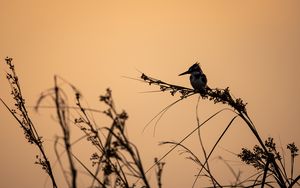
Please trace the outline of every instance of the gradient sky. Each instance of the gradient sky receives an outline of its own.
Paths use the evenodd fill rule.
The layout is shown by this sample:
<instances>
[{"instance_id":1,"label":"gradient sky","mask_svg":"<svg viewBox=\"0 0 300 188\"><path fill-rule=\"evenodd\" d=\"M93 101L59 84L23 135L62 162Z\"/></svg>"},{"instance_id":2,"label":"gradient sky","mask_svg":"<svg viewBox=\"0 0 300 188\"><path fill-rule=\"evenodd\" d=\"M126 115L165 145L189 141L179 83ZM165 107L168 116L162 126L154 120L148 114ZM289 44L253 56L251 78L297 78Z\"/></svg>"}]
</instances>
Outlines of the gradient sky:
<instances>
[{"instance_id":1,"label":"gradient sky","mask_svg":"<svg viewBox=\"0 0 300 188\"><path fill-rule=\"evenodd\" d=\"M165 81L189 87L188 77L178 77L178 75L198 60L207 76L210 87L224 88L228 86L236 97L240 97L248 103L247 109L261 135L264 139L270 136L274 137L279 148L293 142L300 145L300 115L300 73L300 1L295 0L287 1L181 1L102 1L96 0L84 1L46 1L30 0L26 1L8 0L0 0L0 56L1 60L0 97L12 106L9 87L5 78L6 67L3 60L7 56L13 57L22 86L27 105L31 106L35 104L40 92L53 86L53 77L56 73L78 87L84 95L87 102L92 108L105 109L98 101L98 96L104 93L107 87L111 88L119 110L125 109L129 113L128 130L129 138L139 146L146 167L151 165L154 157L162 156L170 147L157 145L159 141L178 141L196 127L195 109L197 100L196 95L172 107L164 116L156 127L156 135L153 136L153 124L142 134L142 130L148 121L152 118L163 108L178 98L165 93L139 93L158 89L123 77L140 77L138 70ZM22 130L4 107L0 106L0 122L2 129L0 136L1 159L0 180L1 187L43 187L46 177L38 166L34 164L36 150L25 141ZM232 160L232 165L237 169L246 167L229 152L238 153L242 147L251 147L257 143L242 120L238 120L234 124L218 148L212 159L212 166L216 168L216 175L223 176L230 173L218 156ZM163 187L190 187L198 168L176 150L165 160L166 164L163 176ZM53 117L55 113L51 110L42 110L38 113L30 111L35 123L48 145L49 152L53 151L53 136L61 134ZM205 125L203 132L204 142L209 150L220 134L232 117L232 113L226 112ZM202 121L224 106L207 101L199 101L199 116ZM79 144L75 149L87 164L91 151L84 144ZM196 134L185 143L201 156ZM80 186L88 186L84 174L79 182ZM222 179L228 184L234 177L229 175ZM148 176L154 183L155 175L152 171ZM74 140L81 135L74 130ZM296 170L300 174L298 161ZM45 184L50 187L49 181Z\"/></svg>"}]
</instances>

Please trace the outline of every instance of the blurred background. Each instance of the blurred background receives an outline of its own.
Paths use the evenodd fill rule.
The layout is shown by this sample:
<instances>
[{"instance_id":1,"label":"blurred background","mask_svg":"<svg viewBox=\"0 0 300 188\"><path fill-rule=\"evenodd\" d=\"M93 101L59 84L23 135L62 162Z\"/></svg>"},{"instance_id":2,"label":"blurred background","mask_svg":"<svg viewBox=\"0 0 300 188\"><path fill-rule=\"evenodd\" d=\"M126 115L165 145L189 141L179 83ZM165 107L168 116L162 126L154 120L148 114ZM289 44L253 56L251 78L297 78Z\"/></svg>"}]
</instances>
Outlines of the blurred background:
<instances>
[{"instance_id":1,"label":"blurred background","mask_svg":"<svg viewBox=\"0 0 300 188\"><path fill-rule=\"evenodd\" d=\"M186 71L193 63L199 62L208 78L208 86L222 88L229 87L236 98L240 97L246 102L248 111L263 139L272 136L276 141L279 151L284 150L287 164L289 160L286 144L294 142L299 146L300 98L300 52L300 2L295 0L287 1L170 1L102 1L96 0L84 1L46 1L30 0L26 1L2 0L0 4L0 56L1 62L0 97L13 108L13 103L6 77L5 57L12 57L15 65L32 119L45 141L51 162L56 161L53 152L53 143L55 135L62 135L55 119L55 111L51 109L42 109L37 113L29 106L34 106L41 92L53 86L53 76L58 75L72 83L83 93L85 104L92 108L104 110L105 106L99 102L99 95L104 94L107 87L111 88L118 109L128 111L127 131L130 139L138 146L146 169L153 164L154 157L162 157L171 147L157 145L161 141L179 141L196 127L196 105L198 97L194 96L182 101L170 108L157 125L154 136L154 122L142 133L143 128L159 111L177 99L179 95L172 96L168 93L142 93L159 89L125 77L139 78L141 72L170 83L190 87L188 77L178 77L179 73ZM8 111L1 104L0 109L0 122L1 126L0 141L1 154L0 159L0 177L1 187L51 187L50 181L38 165L34 165L36 149L24 139L23 132ZM239 118L227 132L211 159L212 172L225 183L233 182L234 177L219 156L228 161L237 171L242 169L242 175L247 175L253 168L248 168L234 155L240 152L242 147L252 148L257 142L245 124ZM163 187L191 187L199 168L176 149L164 160L166 164L163 173ZM233 116L232 112L224 112L205 125L202 131L205 146L209 151ZM201 122L225 106L220 104L216 105L206 100L200 100L198 114ZM84 141L74 146L74 151L87 165L93 150ZM203 159L197 134L194 134L184 143ZM79 181L79 186L86 187L91 184L89 178L83 173ZM99 126L104 126L107 121L102 115L93 114ZM65 186L57 164L55 168L59 184ZM83 134L74 126L72 140L79 138ZM155 173L151 170L147 176L155 186ZM295 174L300 174L298 161ZM74 102L73 96L69 95L69 102ZM42 105L53 105L50 100ZM199 187L204 186L199 180Z\"/></svg>"}]
</instances>

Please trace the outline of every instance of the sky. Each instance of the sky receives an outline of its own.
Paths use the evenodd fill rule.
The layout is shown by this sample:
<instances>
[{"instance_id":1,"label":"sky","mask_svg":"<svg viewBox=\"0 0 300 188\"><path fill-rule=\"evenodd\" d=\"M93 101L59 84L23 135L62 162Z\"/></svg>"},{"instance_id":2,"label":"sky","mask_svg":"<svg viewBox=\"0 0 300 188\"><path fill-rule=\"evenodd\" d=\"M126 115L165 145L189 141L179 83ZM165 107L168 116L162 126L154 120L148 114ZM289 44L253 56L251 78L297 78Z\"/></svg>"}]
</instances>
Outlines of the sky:
<instances>
[{"instance_id":1,"label":"sky","mask_svg":"<svg viewBox=\"0 0 300 188\"><path fill-rule=\"evenodd\" d=\"M127 130L129 137L139 148L145 166L150 167L155 157L161 157L169 150L169 146L158 146L159 141L179 141L196 127L196 106L198 97L194 96L182 101L171 108L158 123L154 134L154 122L142 133L143 128L159 111L177 99L179 95L172 96L167 93L147 92L159 89L125 77L139 78L141 72L170 83L190 87L188 77L178 77L179 73L186 71L193 63L199 62L208 79L208 85L212 88L224 88L229 87L235 97L241 97L247 104L247 110L263 139L273 136L279 149L283 148L287 157L286 144L294 142L299 146L300 98L300 52L300 2L295 0L283 1L191 1L159 1L105 1L99 0L77 1L0 0L0 57L1 61L0 84L0 98L13 107L13 102L10 95L10 88L5 77L7 69L4 59L8 56L13 58L27 104L34 122L43 136L52 161L55 161L53 150L53 141L56 135L62 135L55 120L55 112L49 108L34 112L31 108L36 102L41 92L52 87L54 75L59 75L73 84L83 93L85 102L90 107L103 110L105 106L98 101L99 95L104 94L107 87L111 88L118 109L127 111L129 115ZM24 139L23 132L8 111L1 104L0 111L1 136L0 179L1 187L52 187L39 166L33 164L37 151ZM235 155L244 147L250 148L257 143L242 119L238 119L233 125L218 147L211 161L212 166L217 169L215 173L227 184L234 178L230 175L223 177L228 170L219 157L229 160L236 170L246 168ZM199 168L181 154L179 149L174 151L164 160L163 187L190 187ZM203 126L203 138L206 148L211 148L232 117L233 113L225 112ZM200 99L198 113L201 122L208 117L225 106ZM83 143L75 146L75 150L88 164L91 151ZM193 135L184 143L202 157L197 135ZM78 184L83 187L89 183L84 175ZM149 172L149 180L155 185L155 172ZM74 127L74 140L81 135ZM52 105L49 100L44 105ZM59 175L59 167L54 168ZM63 186L62 178L58 177ZM205 186L199 182L199 187ZM247 170L242 171L247 174Z\"/></svg>"}]
</instances>

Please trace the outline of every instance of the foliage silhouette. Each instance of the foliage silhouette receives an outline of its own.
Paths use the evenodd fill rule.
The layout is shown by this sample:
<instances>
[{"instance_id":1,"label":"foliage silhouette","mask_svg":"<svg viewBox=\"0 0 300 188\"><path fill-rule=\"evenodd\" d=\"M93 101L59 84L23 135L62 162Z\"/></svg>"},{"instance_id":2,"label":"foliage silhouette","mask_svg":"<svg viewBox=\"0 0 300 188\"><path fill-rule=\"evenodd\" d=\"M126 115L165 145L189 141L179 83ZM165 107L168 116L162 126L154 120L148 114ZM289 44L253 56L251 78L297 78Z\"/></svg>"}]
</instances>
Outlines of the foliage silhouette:
<instances>
[{"instance_id":1,"label":"foliage silhouette","mask_svg":"<svg viewBox=\"0 0 300 188\"><path fill-rule=\"evenodd\" d=\"M164 145L172 145L171 149L159 158L155 158L153 165L145 170L138 149L135 144L131 142L126 133L126 123L129 115L124 111L118 112L112 96L112 91L108 88L105 94L100 96L99 100L106 105L107 110L98 110L85 107L82 103L83 96L75 86L58 76L54 76L54 87L42 92L35 107L36 111L42 108L51 108L55 109L57 121L62 131L62 137L56 137L54 145L57 160L68 187L76 188L79 175L77 167L80 166L89 174L92 181L90 187L124 187L128 188L139 187L151 188L150 184L146 174L154 168L158 187L162 187L162 174L165 162L161 161L178 147L184 150L181 154L188 155L187 159L193 161L200 169L193 183L194 188L199 177L205 177L209 179L212 187L244 187L267 186L292 187L299 184L300 175L294 175L295 159L298 155L298 149L295 143L288 144L286 148L290 151L291 163L290 172L287 172L283 156L278 152L273 137L263 141L247 113L246 106L242 99L233 97L229 89L208 88L200 93L196 90L168 83L148 76L142 72L140 80L149 84L159 86L160 91L169 92L173 97L179 92L180 98L159 112L146 126L156 119L156 124L168 109L180 101L197 94L202 99L224 104L227 107L218 111L201 123L198 117L198 102L196 108L197 127L177 142L168 140L160 143ZM258 141L251 151L245 147L237 156L244 162L258 170L254 175L242 180L240 174L236 174L228 164L224 161L235 177L235 182L229 185L223 184L213 175L213 170L209 165L210 158L215 149L223 138L225 134L229 134L229 129L237 117L242 119ZM15 108L11 108L0 98L5 107L17 121L24 132L25 137L29 143L37 147L40 153L37 157L35 164L41 165L48 175L54 188L59 187L56 182L53 170L53 164L49 162L48 155L44 149L44 143L30 117L21 91L21 87L11 58L6 58L5 61L9 68L7 78L12 90L11 94L15 102ZM213 118L225 111L231 111L234 115L210 151L206 150L201 135L201 127ZM89 158L92 169L82 162L72 149L73 145L84 139L85 139L93 146L94 151ZM200 161L200 157L182 143L197 131L204 160ZM99 113L110 119L110 125L99 127L93 119L91 112ZM74 106L68 104L68 96L62 86L67 86L71 88L75 102ZM72 142L70 131L74 126L82 132L83 136ZM52 99L53 106L41 106L46 97ZM61 161L64 153L68 162L68 167ZM64 151L59 154L58 145L63 145ZM75 110L76 117L71 121L72 114Z\"/></svg>"},{"instance_id":2,"label":"foliage silhouette","mask_svg":"<svg viewBox=\"0 0 300 188\"><path fill-rule=\"evenodd\" d=\"M188 88L171 84L149 76L143 73L141 74L141 80L151 85L159 85L160 91L164 92L168 91L173 97L176 93L180 93L180 100L191 96L197 93L203 99L207 99L216 103L221 103L230 107L231 107L235 115L215 144L208 156L203 146L201 146L204 154L205 159L204 163L199 163L201 167L192 186L194 187L197 180L201 175L203 169L209 171L205 167L208 163L209 158L214 149L222 138L236 117L240 117L246 124L257 140L259 144L254 147L254 152L244 148L242 148L242 152L238 155L245 163L255 167L263 172L263 178L260 180L261 175L259 174L255 177L255 181L251 180L247 182L243 181L243 183L255 182L251 186L258 186L264 187L264 185L270 185L274 182L266 182L266 178L273 177L279 187L291 187L296 184L300 185L298 182L300 175L295 178L293 176L294 159L298 154L298 149L294 143L288 144L287 148L291 151L291 170L290 177L288 177L284 166L282 162L282 158L279 152L276 151L275 144L272 138L268 138L264 143L248 114L246 109L246 105L241 98L234 98L231 94L229 88L221 89L216 88L212 89L208 86L204 91L200 92L193 89ZM195 130L189 133L184 139L179 142L163 142L163 144L170 144L175 145L161 158L164 158L178 146L185 148L186 152L191 154L191 159L194 161L199 161L192 152L192 151L182 145L182 142L197 130L199 130L198 134L200 142L201 143L200 127L204 124L199 124L198 115L196 111L198 125ZM208 173L203 176L209 177L214 187L221 186L210 173ZM177 100L154 117L160 117L167 110L179 100ZM235 186L243 187L243 184L236 184Z\"/></svg>"}]
</instances>

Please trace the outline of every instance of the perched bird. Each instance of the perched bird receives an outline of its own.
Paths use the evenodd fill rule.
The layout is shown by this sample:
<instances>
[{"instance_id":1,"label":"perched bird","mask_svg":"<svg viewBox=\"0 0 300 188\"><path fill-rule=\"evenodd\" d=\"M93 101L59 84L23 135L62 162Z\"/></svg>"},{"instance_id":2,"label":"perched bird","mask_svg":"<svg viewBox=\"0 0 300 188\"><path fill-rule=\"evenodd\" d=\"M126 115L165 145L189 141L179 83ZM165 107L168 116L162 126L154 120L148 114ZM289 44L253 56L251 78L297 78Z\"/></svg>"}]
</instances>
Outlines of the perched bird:
<instances>
[{"instance_id":1,"label":"perched bird","mask_svg":"<svg viewBox=\"0 0 300 188\"><path fill-rule=\"evenodd\" d=\"M180 74L178 75L181 76L186 74L190 74L190 82L193 88L201 93L203 93L208 89L207 82L207 78L205 74L203 72L200 66L199 67L199 63L196 63L192 65L187 71Z\"/></svg>"}]
</instances>

